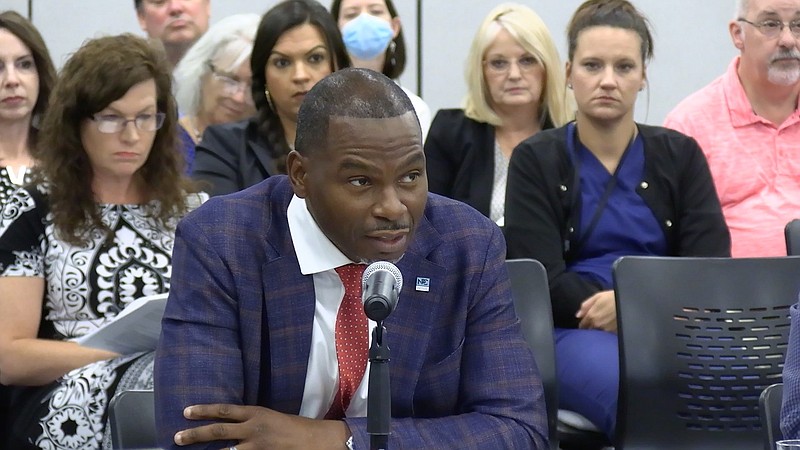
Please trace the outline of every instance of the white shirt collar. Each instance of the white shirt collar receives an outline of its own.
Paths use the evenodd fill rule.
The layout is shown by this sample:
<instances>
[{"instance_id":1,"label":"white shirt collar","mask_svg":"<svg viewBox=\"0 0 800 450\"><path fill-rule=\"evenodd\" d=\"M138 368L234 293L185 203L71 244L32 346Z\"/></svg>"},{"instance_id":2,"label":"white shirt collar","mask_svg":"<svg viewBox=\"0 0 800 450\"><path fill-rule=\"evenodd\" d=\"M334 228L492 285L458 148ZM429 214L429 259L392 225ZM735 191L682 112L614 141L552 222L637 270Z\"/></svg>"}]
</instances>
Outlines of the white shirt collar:
<instances>
[{"instance_id":1,"label":"white shirt collar","mask_svg":"<svg viewBox=\"0 0 800 450\"><path fill-rule=\"evenodd\" d=\"M305 200L294 195L287 209L287 215L290 234L302 274L307 275L319 273L339 267L353 262L338 249L322 231L307 208Z\"/></svg>"}]
</instances>

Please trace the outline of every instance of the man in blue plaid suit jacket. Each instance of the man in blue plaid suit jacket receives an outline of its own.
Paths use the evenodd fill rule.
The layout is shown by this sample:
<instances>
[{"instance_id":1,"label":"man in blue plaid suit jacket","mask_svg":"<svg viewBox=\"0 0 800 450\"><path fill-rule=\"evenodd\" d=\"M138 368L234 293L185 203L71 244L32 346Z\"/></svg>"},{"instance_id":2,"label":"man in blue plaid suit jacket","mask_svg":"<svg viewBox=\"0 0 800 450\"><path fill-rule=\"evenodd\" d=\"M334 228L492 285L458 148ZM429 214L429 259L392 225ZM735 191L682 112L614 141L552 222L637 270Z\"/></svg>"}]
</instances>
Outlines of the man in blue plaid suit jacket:
<instances>
[{"instance_id":1,"label":"man in blue plaid suit jacket","mask_svg":"<svg viewBox=\"0 0 800 450\"><path fill-rule=\"evenodd\" d=\"M547 448L547 421L540 378L514 312L505 265L505 245L500 230L480 213L461 203L428 193L420 129L410 101L396 84L382 75L361 68L337 71L315 85L300 107L295 151L287 157L288 176L274 176L246 190L226 196L213 198L179 224L174 248L172 286L156 358L155 389L159 440L164 448L220 448L224 444L240 450L270 448L326 449L369 448L365 417L346 417L342 420L300 417L307 379L317 296L313 276L302 274L290 224L289 203L302 199L324 237L351 261L394 260L406 280L396 309L385 322L391 354L392 419L390 448L539 449Z\"/></svg>"}]
</instances>

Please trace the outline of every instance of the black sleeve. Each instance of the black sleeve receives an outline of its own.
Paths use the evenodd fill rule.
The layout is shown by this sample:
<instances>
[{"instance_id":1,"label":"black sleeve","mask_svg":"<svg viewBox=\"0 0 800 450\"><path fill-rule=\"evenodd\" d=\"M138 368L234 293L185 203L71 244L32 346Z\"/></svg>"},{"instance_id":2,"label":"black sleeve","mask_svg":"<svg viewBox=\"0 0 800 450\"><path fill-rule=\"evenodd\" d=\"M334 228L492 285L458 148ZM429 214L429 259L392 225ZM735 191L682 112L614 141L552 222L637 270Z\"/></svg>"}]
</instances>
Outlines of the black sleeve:
<instances>
[{"instance_id":1,"label":"black sleeve","mask_svg":"<svg viewBox=\"0 0 800 450\"><path fill-rule=\"evenodd\" d=\"M540 140L535 136L524 141L514 149L509 165L505 211L505 229L508 248L508 258L532 258L542 263L547 268L555 326L575 329L579 322L575 315L583 301L602 289L599 285L565 269L567 265L565 257L564 244L568 220L564 206L573 186L567 186L567 191L562 190L559 178L558 145L552 141Z\"/></svg>"},{"instance_id":2,"label":"black sleeve","mask_svg":"<svg viewBox=\"0 0 800 450\"><path fill-rule=\"evenodd\" d=\"M231 129L228 124L210 126L205 130L202 140L196 147L195 159L193 165L192 178L201 182L201 188L213 196L226 194L239 191L244 187L241 180L241 175L238 170L239 164L239 153L245 142L244 134L237 129Z\"/></svg>"},{"instance_id":3,"label":"black sleeve","mask_svg":"<svg viewBox=\"0 0 800 450\"><path fill-rule=\"evenodd\" d=\"M441 195L452 198L454 181L458 169L459 162L455 155L460 149L453 149L457 144L453 136L454 123L448 110L439 110L432 122L424 146L429 191Z\"/></svg>"},{"instance_id":4,"label":"black sleeve","mask_svg":"<svg viewBox=\"0 0 800 450\"><path fill-rule=\"evenodd\" d=\"M712 256L725 257L731 255L731 245L730 234L722 212L721 206L707 161L697 142L692 137L687 137L683 141L681 149L677 149L684 158L679 177L679 195L681 207L678 213L680 227L676 254L680 256Z\"/></svg>"}]
</instances>

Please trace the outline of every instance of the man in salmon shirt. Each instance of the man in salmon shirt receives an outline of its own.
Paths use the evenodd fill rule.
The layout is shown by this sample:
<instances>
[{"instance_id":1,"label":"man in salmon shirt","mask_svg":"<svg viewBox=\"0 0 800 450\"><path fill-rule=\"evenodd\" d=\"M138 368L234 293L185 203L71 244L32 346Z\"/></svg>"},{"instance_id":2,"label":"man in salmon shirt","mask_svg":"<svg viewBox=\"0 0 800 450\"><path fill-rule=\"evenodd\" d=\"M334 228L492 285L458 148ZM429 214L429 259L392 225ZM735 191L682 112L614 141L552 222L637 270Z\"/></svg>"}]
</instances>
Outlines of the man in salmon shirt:
<instances>
[{"instance_id":1,"label":"man in salmon shirt","mask_svg":"<svg viewBox=\"0 0 800 450\"><path fill-rule=\"evenodd\" d=\"M783 231L787 222L800 216L800 110L797 105L800 94L800 0L736 0L736 15L728 26L732 40L741 53L730 64L726 73L684 100L667 117L664 125L695 137L706 155L732 238L732 257L780 256L786 254Z\"/></svg>"}]
</instances>

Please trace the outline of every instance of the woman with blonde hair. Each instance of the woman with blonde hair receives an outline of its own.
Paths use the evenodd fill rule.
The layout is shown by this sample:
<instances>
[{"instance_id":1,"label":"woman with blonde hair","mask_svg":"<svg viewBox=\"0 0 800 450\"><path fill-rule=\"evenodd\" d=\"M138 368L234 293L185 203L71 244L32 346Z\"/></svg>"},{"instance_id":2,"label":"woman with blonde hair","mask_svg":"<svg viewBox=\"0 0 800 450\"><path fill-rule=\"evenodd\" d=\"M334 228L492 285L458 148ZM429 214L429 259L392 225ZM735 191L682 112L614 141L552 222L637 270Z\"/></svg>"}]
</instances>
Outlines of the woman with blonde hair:
<instances>
[{"instance_id":1,"label":"woman with blonde hair","mask_svg":"<svg viewBox=\"0 0 800 450\"><path fill-rule=\"evenodd\" d=\"M570 103L565 90L565 82L561 61L549 31L544 23L534 11L520 4L506 3L496 7L486 16L473 40L466 64L467 93L462 109L445 109L438 112L431 126L425 145L429 186L430 191L468 203L501 226L504 222L506 181L508 162L515 147L523 140L542 130L565 124L570 118Z\"/></svg>"},{"instance_id":2,"label":"woman with blonde hair","mask_svg":"<svg viewBox=\"0 0 800 450\"><path fill-rule=\"evenodd\" d=\"M176 86L175 95L181 115L179 131L185 154L188 174L190 174L194 157L195 147L201 140L206 127L216 124L239 121L252 116L256 113L251 92L252 79L250 60L254 39L260 19L258 14L238 14L224 18L212 26L188 51L174 70L174 77Z\"/></svg>"}]
</instances>

